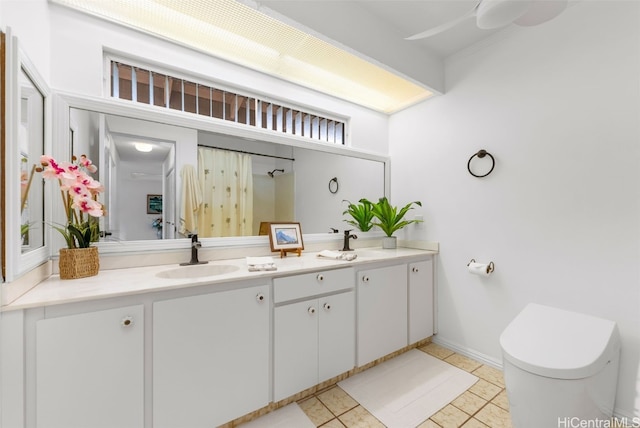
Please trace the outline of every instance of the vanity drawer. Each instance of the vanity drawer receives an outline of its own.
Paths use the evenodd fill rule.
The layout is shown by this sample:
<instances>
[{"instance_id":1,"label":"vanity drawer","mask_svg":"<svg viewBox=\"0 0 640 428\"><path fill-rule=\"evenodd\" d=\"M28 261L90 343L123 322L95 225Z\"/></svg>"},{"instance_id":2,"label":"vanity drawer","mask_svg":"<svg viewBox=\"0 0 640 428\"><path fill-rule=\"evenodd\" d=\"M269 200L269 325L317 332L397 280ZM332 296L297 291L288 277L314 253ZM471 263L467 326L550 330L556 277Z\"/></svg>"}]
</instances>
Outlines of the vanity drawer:
<instances>
[{"instance_id":1,"label":"vanity drawer","mask_svg":"<svg viewBox=\"0 0 640 428\"><path fill-rule=\"evenodd\" d=\"M339 269L323 271L274 279L274 303L310 297L326 293L334 292L349 289L354 287L355 279L355 275L352 268Z\"/></svg>"}]
</instances>

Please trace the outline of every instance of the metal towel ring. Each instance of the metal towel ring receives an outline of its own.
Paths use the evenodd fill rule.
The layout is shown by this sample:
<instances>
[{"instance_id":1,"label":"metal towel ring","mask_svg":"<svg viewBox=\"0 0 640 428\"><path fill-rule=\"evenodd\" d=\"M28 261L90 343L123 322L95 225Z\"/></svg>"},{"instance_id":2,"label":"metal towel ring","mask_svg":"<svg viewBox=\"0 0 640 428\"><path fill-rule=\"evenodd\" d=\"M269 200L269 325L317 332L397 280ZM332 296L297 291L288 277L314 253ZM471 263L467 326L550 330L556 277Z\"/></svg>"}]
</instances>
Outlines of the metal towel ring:
<instances>
[{"instance_id":1,"label":"metal towel ring","mask_svg":"<svg viewBox=\"0 0 640 428\"><path fill-rule=\"evenodd\" d=\"M338 192L339 188L338 180L337 177L333 177L329 182L329 185L328 185L330 193L334 194Z\"/></svg>"},{"instance_id":2,"label":"metal towel ring","mask_svg":"<svg viewBox=\"0 0 640 428\"><path fill-rule=\"evenodd\" d=\"M473 176L479 178L485 177L489 175L493 170L495 166L495 159L490 153L483 149L482 149L470 157L467 166L469 173ZM481 158L485 158L483 157L488 156L491 158L492 164L491 168L486 174L482 175L478 175L472 172L471 169L470 165L474 157L476 157Z\"/></svg>"}]
</instances>

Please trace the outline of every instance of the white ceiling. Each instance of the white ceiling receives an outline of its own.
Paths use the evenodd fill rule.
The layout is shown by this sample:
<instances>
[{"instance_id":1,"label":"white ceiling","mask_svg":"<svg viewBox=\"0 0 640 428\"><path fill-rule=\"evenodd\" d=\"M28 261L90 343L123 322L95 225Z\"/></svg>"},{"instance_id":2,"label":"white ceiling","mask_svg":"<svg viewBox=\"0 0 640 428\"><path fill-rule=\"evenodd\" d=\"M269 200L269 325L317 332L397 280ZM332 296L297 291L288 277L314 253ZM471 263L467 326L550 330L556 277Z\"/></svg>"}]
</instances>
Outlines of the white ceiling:
<instances>
[{"instance_id":1,"label":"white ceiling","mask_svg":"<svg viewBox=\"0 0 640 428\"><path fill-rule=\"evenodd\" d=\"M477 27L474 10L481 0L236 0L256 8L262 12L311 33L342 45L387 66L405 76L437 92L445 92L444 63L445 59L490 37L500 37L514 31L528 31L529 27L512 24L497 29L485 30ZM466 16L470 16L447 30L427 38L411 41L406 38ZM565 4L560 0L527 1L529 7L528 12L538 13L542 10L554 8L553 4ZM569 6L581 0L568 0Z\"/></svg>"},{"instance_id":2,"label":"white ceiling","mask_svg":"<svg viewBox=\"0 0 640 428\"><path fill-rule=\"evenodd\" d=\"M345 45L357 50L357 46L376 40L383 34L388 38L389 46L397 43L415 46L426 53L445 58L501 30L482 30L477 28L474 19L470 18L451 29L427 39L408 41L404 38L458 18L474 8L478 0L297 0L258 0L258 9L267 13L271 10Z\"/></svg>"},{"instance_id":3,"label":"white ceiling","mask_svg":"<svg viewBox=\"0 0 640 428\"><path fill-rule=\"evenodd\" d=\"M125 134L111 133L112 139L120 160L137 163L155 163L161 166L169 154L173 146L173 142L163 142L150 138L142 136L136 136ZM153 148L150 152L142 152L135 150L135 142L151 144Z\"/></svg>"},{"instance_id":4,"label":"white ceiling","mask_svg":"<svg viewBox=\"0 0 640 428\"><path fill-rule=\"evenodd\" d=\"M49 0L55 3L70 7L196 48L219 57L382 112L391 113L445 91L444 61L448 57L488 37L516 28L525 32L527 27L517 27L513 24L496 30L479 30L472 13L481 0L180 0L124 0L112 1L78 0ZM441 33L419 40L405 40L410 36L436 27L467 15L471 16ZM567 0L514 0L533 9ZM515 5L510 0L502 5Z\"/></svg>"}]
</instances>

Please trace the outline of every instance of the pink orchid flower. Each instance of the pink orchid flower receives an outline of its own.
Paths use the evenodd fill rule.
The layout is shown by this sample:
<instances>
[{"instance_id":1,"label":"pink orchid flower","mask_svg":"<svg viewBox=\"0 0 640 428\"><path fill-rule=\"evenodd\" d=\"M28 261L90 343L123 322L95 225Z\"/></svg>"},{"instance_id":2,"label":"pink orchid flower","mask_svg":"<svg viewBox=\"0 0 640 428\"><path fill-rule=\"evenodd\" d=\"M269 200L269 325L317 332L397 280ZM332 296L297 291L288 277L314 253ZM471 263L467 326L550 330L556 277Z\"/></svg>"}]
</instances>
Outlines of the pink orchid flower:
<instances>
[{"instance_id":1,"label":"pink orchid flower","mask_svg":"<svg viewBox=\"0 0 640 428\"><path fill-rule=\"evenodd\" d=\"M80 160L80 165L87 169L88 172L95 173L97 170L97 166L93 165L91 160L86 157L86 155L81 155Z\"/></svg>"},{"instance_id":2,"label":"pink orchid flower","mask_svg":"<svg viewBox=\"0 0 640 428\"><path fill-rule=\"evenodd\" d=\"M61 178L62 174L66 172L64 168L59 165L52 157L46 155L42 155L40 161L41 165L44 167L42 173L44 178L46 179Z\"/></svg>"},{"instance_id":3,"label":"pink orchid flower","mask_svg":"<svg viewBox=\"0 0 640 428\"><path fill-rule=\"evenodd\" d=\"M84 199L86 198L90 198L91 194L91 193L85 186L76 183L76 184L71 185L68 187L68 191L71 196L74 200L80 198Z\"/></svg>"},{"instance_id":4,"label":"pink orchid flower","mask_svg":"<svg viewBox=\"0 0 640 428\"><path fill-rule=\"evenodd\" d=\"M77 209L94 217L99 217L103 215L102 205L98 202L88 198L79 198L73 202L72 207Z\"/></svg>"}]
</instances>

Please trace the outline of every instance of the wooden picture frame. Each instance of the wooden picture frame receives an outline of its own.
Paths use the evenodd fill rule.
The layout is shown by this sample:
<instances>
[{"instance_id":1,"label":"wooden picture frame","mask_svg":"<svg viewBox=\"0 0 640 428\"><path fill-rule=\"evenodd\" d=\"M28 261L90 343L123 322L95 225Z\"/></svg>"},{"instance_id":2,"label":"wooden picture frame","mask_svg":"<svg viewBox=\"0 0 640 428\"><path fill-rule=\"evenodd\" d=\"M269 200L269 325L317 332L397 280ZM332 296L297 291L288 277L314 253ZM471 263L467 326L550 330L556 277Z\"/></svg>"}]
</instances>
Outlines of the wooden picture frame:
<instances>
[{"instance_id":1,"label":"wooden picture frame","mask_svg":"<svg viewBox=\"0 0 640 428\"><path fill-rule=\"evenodd\" d=\"M147 214L162 214L163 206L163 196L159 194L147 194Z\"/></svg>"},{"instance_id":2,"label":"wooden picture frame","mask_svg":"<svg viewBox=\"0 0 640 428\"><path fill-rule=\"evenodd\" d=\"M269 236L271 251L274 252L280 252L282 257L286 256L286 252L295 252L300 256L301 252L304 248L303 240L300 223L296 222L290 222L286 223L269 223Z\"/></svg>"}]
</instances>

